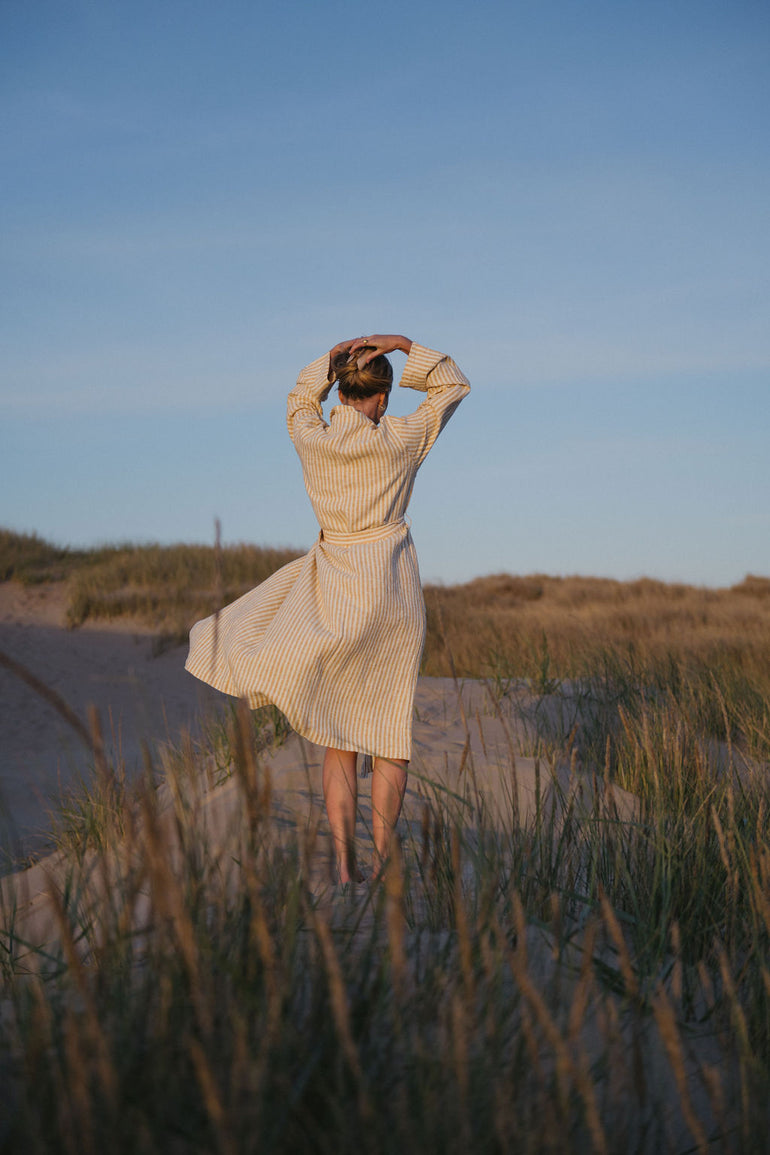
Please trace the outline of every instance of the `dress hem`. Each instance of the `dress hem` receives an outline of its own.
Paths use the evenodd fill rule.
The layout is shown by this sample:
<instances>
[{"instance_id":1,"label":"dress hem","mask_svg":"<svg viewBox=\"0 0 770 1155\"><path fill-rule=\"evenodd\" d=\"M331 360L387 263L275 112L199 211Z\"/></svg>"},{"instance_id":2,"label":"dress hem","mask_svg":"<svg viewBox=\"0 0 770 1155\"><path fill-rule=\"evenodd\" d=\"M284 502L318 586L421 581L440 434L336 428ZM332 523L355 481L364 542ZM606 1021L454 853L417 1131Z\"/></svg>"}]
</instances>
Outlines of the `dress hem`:
<instances>
[{"instance_id":1,"label":"dress hem","mask_svg":"<svg viewBox=\"0 0 770 1155\"><path fill-rule=\"evenodd\" d=\"M357 745L351 745L355 739L343 739L311 729L292 717L292 710L288 703L284 706L269 695L259 691L240 693L224 688L204 675L196 672L191 668L191 664L185 663L185 670L193 676L220 692L228 696L245 700L250 709L259 709L269 705L274 706L284 714L292 730L301 737L318 746L337 749L355 753L369 755L374 758L411 761L411 746L408 753L375 751L370 743L362 742Z\"/></svg>"}]
</instances>

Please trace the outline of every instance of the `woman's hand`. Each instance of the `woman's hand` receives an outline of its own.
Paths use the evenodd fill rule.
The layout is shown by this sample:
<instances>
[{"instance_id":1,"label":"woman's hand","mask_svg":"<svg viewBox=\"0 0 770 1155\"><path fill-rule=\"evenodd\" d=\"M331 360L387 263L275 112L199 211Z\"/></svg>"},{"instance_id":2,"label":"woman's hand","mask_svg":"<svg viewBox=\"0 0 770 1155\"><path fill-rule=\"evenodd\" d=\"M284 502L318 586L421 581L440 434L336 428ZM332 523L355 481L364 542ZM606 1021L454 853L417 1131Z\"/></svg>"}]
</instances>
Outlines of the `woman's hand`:
<instances>
[{"instance_id":1,"label":"woman's hand","mask_svg":"<svg viewBox=\"0 0 770 1155\"><path fill-rule=\"evenodd\" d=\"M343 352L349 353L352 347L358 339L351 339L340 342L330 350L330 361Z\"/></svg>"},{"instance_id":2,"label":"woman's hand","mask_svg":"<svg viewBox=\"0 0 770 1155\"><path fill-rule=\"evenodd\" d=\"M400 350L408 355L412 344L411 340L401 335L389 335L377 334L359 338L348 344L349 355L353 355L360 349L366 348L367 352L359 358L359 368L373 360L376 356L389 353L395 350Z\"/></svg>"},{"instance_id":3,"label":"woman's hand","mask_svg":"<svg viewBox=\"0 0 770 1155\"><path fill-rule=\"evenodd\" d=\"M351 347L355 342L352 338L351 339L340 342L331 349L329 355L329 366L328 373L329 387L321 397L322 402L326 400L332 387L335 374L334 371L334 365L335 359L341 354L349 354Z\"/></svg>"}]
</instances>

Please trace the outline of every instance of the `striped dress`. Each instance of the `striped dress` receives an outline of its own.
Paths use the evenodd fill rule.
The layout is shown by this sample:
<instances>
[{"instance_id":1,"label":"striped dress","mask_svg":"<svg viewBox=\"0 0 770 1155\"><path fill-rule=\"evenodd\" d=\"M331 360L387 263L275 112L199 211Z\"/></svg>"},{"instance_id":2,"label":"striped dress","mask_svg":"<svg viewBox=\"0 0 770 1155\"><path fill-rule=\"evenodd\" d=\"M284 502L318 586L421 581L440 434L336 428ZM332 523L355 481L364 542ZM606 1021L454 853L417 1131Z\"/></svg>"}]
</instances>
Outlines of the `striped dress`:
<instances>
[{"instance_id":1,"label":"striped dress","mask_svg":"<svg viewBox=\"0 0 770 1155\"><path fill-rule=\"evenodd\" d=\"M329 353L305 367L288 399L287 427L302 464L306 488L322 531L309 553L284 567L216 615L197 623L192 629L186 670L223 692L244 697L252 708L275 703L298 733L319 745L397 759L410 759L413 701L425 633L425 612L415 548L404 516L418 469L452 413L471 387L451 358L413 343L399 385L427 393L426 399L409 417L384 416L377 425L352 406L333 406L328 425L322 416L321 399L328 390Z\"/></svg>"}]
</instances>

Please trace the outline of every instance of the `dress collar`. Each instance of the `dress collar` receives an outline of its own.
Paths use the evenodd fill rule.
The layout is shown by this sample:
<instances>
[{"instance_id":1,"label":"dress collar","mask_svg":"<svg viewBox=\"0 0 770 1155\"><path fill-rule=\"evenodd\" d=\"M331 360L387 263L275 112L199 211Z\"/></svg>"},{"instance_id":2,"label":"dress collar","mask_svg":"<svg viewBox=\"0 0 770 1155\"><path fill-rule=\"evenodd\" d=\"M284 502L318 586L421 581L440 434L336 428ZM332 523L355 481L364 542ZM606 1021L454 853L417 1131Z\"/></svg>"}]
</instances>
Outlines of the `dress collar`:
<instances>
[{"instance_id":1,"label":"dress collar","mask_svg":"<svg viewBox=\"0 0 770 1155\"><path fill-rule=\"evenodd\" d=\"M363 422L367 425L375 428L379 427L373 421L355 407L348 405L339 404L334 406L330 411L330 421L333 420L337 423L343 422L354 424Z\"/></svg>"}]
</instances>

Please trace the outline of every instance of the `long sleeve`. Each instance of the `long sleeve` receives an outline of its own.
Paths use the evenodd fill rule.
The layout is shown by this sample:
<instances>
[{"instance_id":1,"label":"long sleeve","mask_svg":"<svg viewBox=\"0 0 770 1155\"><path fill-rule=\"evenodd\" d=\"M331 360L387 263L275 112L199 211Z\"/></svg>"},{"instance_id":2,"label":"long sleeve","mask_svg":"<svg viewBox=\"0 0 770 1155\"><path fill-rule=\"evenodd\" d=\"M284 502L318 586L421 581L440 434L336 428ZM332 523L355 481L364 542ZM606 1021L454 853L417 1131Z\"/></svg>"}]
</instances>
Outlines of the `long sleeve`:
<instances>
[{"instance_id":1,"label":"long sleeve","mask_svg":"<svg viewBox=\"0 0 770 1155\"><path fill-rule=\"evenodd\" d=\"M419 464L423 461L428 452L463 398L470 392L470 385L466 377L450 357L413 342L400 382L400 387L410 388L427 393L427 398L414 413L403 420L410 446Z\"/></svg>"},{"instance_id":2,"label":"long sleeve","mask_svg":"<svg viewBox=\"0 0 770 1155\"><path fill-rule=\"evenodd\" d=\"M327 426L323 418L322 402L328 394L330 386L328 378L329 364L329 354L326 353L305 367L300 373L296 385L288 395L287 410L287 423L289 434L293 442L312 432L325 430Z\"/></svg>"}]
</instances>

